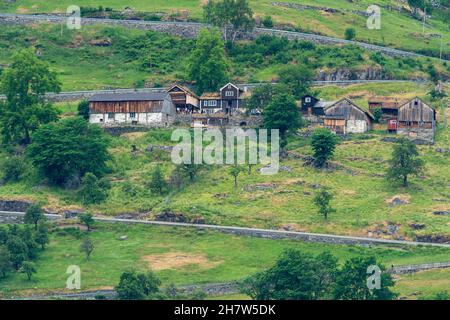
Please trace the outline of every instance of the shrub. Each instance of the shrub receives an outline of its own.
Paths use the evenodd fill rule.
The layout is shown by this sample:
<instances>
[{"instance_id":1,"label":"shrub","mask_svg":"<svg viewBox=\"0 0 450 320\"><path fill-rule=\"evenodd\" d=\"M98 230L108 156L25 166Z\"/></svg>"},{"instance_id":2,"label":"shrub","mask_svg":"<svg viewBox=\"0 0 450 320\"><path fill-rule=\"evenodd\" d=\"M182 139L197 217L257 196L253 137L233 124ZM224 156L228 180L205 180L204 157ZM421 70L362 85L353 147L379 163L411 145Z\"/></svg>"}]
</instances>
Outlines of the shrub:
<instances>
[{"instance_id":1,"label":"shrub","mask_svg":"<svg viewBox=\"0 0 450 320\"><path fill-rule=\"evenodd\" d=\"M3 173L3 177L2 177L5 182L15 182L21 180L27 168L27 166L26 162L22 157L14 156L6 159L6 160L3 164L2 169Z\"/></svg>"},{"instance_id":2,"label":"shrub","mask_svg":"<svg viewBox=\"0 0 450 320\"><path fill-rule=\"evenodd\" d=\"M273 20L271 16L266 16L262 19L262 23L264 27L268 28L272 28L274 25L274 24Z\"/></svg>"},{"instance_id":3,"label":"shrub","mask_svg":"<svg viewBox=\"0 0 450 320\"><path fill-rule=\"evenodd\" d=\"M85 100L83 100L78 104L77 111L79 116L87 120L89 119L89 102Z\"/></svg>"},{"instance_id":4,"label":"shrub","mask_svg":"<svg viewBox=\"0 0 450 320\"><path fill-rule=\"evenodd\" d=\"M87 173L82 180L82 185L79 191L79 194L82 200L85 205L99 203L105 200L107 197L108 186L100 181L95 175L91 173Z\"/></svg>"},{"instance_id":5,"label":"shrub","mask_svg":"<svg viewBox=\"0 0 450 320\"><path fill-rule=\"evenodd\" d=\"M345 39L348 40L353 40L356 36L356 30L353 28L347 28L345 31Z\"/></svg>"}]
</instances>

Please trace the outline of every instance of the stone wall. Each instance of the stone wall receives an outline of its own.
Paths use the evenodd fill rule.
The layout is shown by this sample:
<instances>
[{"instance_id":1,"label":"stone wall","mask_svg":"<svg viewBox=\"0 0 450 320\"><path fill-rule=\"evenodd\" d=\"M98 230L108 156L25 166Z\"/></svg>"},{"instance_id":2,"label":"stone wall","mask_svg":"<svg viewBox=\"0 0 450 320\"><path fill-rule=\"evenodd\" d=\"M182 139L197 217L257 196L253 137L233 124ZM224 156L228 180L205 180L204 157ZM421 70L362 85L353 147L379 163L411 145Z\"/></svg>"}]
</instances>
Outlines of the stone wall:
<instances>
[{"instance_id":1,"label":"stone wall","mask_svg":"<svg viewBox=\"0 0 450 320\"><path fill-rule=\"evenodd\" d=\"M397 132L400 135L407 137L412 140L417 144L434 144L435 138L435 130L433 129L415 128L399 128Z\"/></svg>"},{"instance_id":2,"label":"stone wall","mask_svg":"<svg viewBox=\"0 0 450 320\"><path fill-rule=\"evenodd\" d=\"M434 263L415 265L395 266L391 268L388 272L394 274L406 274L413 273L421 271L436 269L439 269L450 268L450 262L444 262L440 263Z\"/></svg>"},{"instance_id":3,"label":"stone wall","mask_svg":"<svg viewBox=\"0 0 450 320\"><path fill-rule=\"evenodd\" d=\"M33 203L29 201L17 200L0 200L0 211L21 212L25 212L31 204Z\"/></svg>"},{"instance_id":4,"label":"stone wall","mask_svg":"<svg viewBox=\"0 0 450 320\"><path fill-rule=\"evenodd\" d=\"M0 211L0 224L2 224L23 223L23 221L24 213L20 212L12 212ZM49 220L57 220L62 219L62 216L61 216L57 214L45 214L45 217Z\"/></svg>"}]
</instances>

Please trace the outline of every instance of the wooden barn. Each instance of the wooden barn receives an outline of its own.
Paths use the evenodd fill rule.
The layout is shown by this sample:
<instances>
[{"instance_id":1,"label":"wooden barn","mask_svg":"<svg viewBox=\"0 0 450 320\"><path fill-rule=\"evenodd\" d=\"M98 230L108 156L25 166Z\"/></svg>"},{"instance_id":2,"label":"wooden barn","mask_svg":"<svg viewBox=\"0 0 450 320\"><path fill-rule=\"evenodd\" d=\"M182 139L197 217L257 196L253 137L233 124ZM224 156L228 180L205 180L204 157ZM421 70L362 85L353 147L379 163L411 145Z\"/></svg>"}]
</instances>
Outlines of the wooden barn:
<instances>
[{"instance_id":1,"label":"wooden barn","mask_svg":"<svg viewBox=\"0 0 450 320\"><path fill-rule=\"evenodd\" d=\"M97 94L91 97L89 101L90 115L89 122L107 125L123 124L140 125L145 125L163 127L169 126L173 122L175 114L175 109L170 96L168 93L154 92L156 93L137 93L115 94Z\"/></svg>"},{"instance_id":2,"label":"wooden barn","mask_svg":"<svg viewBox=\"0 0 450 320\"><path fill-rule=\"evenodd\" d=\"M177 113L185 113L183 114L198 113L199 111L199 97L189 89L183 86L179 85L174 85L167 91L171 97L172 101L175 106Z\"/></svg>"},{"instance_id":3,"label":"wooden barn","mask_svg":"<svg viewBox=\"0 0 450 320\"><path fill-rule=\"evenodd\" d=\"M374 121L373 116L368 112L364 110L348 99L344 98L325 108L324 111L325 114L324 119L324 126L328 128L337 134L360 133L364 133L371 129Z\"/></svg>"},{"instance_id":4,"label":"wooden barn","mask_svg":"<svg viewBox=\"0 0 450 320\"><path fill-rule=\"evenodd\" d=\"M410 101L400 106L398 110L398 116L397 121L398 125L397 129L397 133L408 137L415 140L433 143L436 129L436 111L419 98L416 97Z\"/></svg>"},{"instance_id":5,"label":"wooden barn","mask_svg":"<svg viewBox=\"0 0 450 320\"><path fill-rule=\"evenodd\" d=\"M398 109L404 102L396 98L384 97L373 97L368 100L369 107L369 111L373 114L375 114L376 110L379 109L381 110L381 121L387 121L397 119L398 113Z\"/></svg>"}]
</instances>

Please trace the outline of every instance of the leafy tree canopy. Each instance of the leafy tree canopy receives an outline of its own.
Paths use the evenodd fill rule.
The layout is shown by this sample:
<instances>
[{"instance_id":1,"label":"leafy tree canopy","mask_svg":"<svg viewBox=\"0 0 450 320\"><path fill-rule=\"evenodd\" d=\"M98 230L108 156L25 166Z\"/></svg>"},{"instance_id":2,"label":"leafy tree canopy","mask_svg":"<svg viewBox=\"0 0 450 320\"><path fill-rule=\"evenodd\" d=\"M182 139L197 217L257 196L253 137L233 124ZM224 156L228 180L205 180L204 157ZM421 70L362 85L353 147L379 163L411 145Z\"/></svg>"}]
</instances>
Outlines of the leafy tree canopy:
<instances>
[{"instance_id":1,"label":"leafy tree canopy","mask_svg":"<svg viewBox=\"0 0 450 320\"><path fill-rule=\"evenodd\" d=\"M253 12L249 5L248 0L219 0L217 1L209 0L205 6L203 7L205 20L209 23L220 28L223 28L225 41L229 40L234 41L238 33L239 32L252 30L255 24L253 17ZM231 39L229 39L228 33L228 29L231 29Z\"/></svg>"},{"instance_id":2,"label":"leafy tree canopy","mask_svg":"<svg viewBox=\"0 0 450 320\"><path fill-rule=\"evenodd\" d=\"M6 95L6 101L0 104L0 113L1 133L5 143L15 142L28 144L32 133L42 124L48 123L56 120L59 112L52 105L45 101L45 92L52 92L59 93L61 87L60 82L56 79L56 74L50 71L48 65L36 57L33 51L31 49L18 51L13 57L11 66L2 73L0 80L0 92Z\"/></svg>"},{"instance_id":3,"label":"leafy tree canopy","mask_svg":"<svg viewBox=\"0 0 450 320\"><path fill-rule=\"evenodd\" d=\"M103 175L107 169L106 162L110 157L107 149L109 141L100 127L88 123L81 118L77 117L64 119L55 123L45 125L38 129L33 136L33 141L28 148L28 155L32 162L50 182L61 185L72 179L80 179L85 173L90 172L98 176Z\"/></svg>"},{"instance_id":4,"label":"leafy tree canopy","mask_svg":"<svg viewBox=\"0 0 450 320\"><path fill-rule=\"evenodd\" d=\"M387 175L387 179L393 181L402 181L403 186L406 187L408 186L408 177L411 175L415 176L419 175L423 172L424 168L424 164L423 160L419 158L419 152L416 146L413 142L406 138L401 138L394 146L391 158L389 162L390 167L388 168Z\"/></svg>"},{"instance_id":5,"label":"leafy tree canopy","mask_svg":"<svg viewBox=\"0 0 450 320\"><path fill-rule=\"evenodd\" d=\"M228 81L228 64L222 39L219 31L215 30L201 29L195 47L193 50L189 60L190 62L188 66L188 77L196 83L197 91L200 94L206 91L215 91L217 90Z\"/></svg>"}]
</instances>

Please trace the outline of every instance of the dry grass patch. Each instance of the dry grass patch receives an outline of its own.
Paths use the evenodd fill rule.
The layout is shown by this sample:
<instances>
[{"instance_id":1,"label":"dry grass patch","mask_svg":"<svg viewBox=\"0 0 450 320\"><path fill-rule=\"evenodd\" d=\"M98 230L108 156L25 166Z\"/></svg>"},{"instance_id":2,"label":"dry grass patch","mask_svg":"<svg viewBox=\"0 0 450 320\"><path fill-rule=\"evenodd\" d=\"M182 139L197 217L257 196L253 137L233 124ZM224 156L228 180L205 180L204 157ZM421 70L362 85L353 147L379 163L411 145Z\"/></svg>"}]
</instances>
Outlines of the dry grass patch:
<instances>
[{"instance_id":1,"label":"dry grass patch","mask_svg":"<svg viewBox=\"0 0 450 320\"><path fill-rule=\"evenodd\" d=\"M125 133L121 135L121 136L126 138L132 141L140 138L144 136L145 136L146 132L131 132L129 133Z\"/></svg>"},{"instance_id":2,"label":"dry grass patch","mask_svg":"<svg viewBox=\"0 0 450 320\"><path fill-rule=\"evenodd\" d=\"M179 252L168 252L163 254L156 254L144 256L141 259L149 265L147 266L153 270L179 269L191 265L195 265L203 269L209 269L215 267L224 261L211 261L203 254L199 254Z\"/></svg>"}]
</instances>

